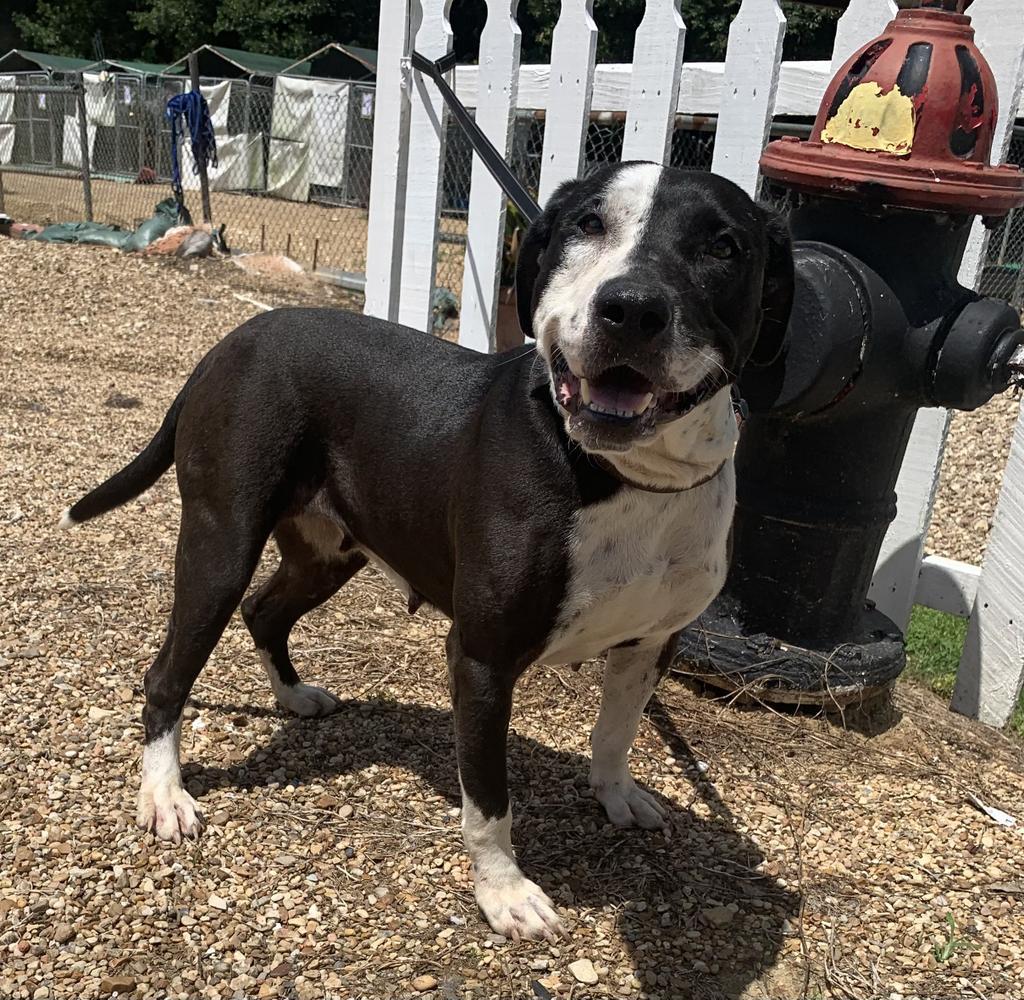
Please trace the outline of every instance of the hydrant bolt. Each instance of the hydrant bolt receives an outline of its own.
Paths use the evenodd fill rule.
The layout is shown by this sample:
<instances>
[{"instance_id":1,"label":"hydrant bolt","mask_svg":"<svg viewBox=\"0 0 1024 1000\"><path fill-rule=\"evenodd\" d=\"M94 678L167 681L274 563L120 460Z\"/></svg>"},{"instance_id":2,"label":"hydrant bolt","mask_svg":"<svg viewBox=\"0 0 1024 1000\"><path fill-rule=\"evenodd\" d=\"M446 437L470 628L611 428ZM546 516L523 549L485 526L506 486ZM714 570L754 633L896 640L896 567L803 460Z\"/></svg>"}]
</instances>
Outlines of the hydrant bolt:
<instances>
[{"instance_id":1,"label":"hydrant bolt","mask_svg":"<svg viewBox=\"0 0 1024 1000\"><path fill-rule=\"evenodd\" d=\"M1007 367L1009 371L1009 381L1012 386L1018 389L1024 388L1024 343L1016 349L1016 350L1007 363Z\"/></svg>"}]
</instances>

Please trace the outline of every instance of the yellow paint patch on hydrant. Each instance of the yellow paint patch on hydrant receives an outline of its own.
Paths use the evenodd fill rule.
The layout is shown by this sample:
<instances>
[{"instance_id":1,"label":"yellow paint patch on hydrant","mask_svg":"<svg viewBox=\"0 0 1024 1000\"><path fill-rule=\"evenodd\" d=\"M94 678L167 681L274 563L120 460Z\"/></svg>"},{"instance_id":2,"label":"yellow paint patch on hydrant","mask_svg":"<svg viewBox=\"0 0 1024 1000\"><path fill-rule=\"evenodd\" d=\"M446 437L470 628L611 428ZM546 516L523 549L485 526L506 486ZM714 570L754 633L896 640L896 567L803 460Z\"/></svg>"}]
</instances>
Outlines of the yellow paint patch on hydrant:
<instances>
[{"instance_id":1,"label":"yellow paint patch on hydrant","mask_svg":"<svg viewBox=\"0 0 1024 1000\"><path fill-rule=\"evenodd\" d=\"M820 134L822 142L839 144L866 151L883 151L898 155L909 155L912 148L915 125L913 103L911 98L902 94L896 84L885 94L878 83L866 82L854 87Z\"/></svg>"}]
</instances>

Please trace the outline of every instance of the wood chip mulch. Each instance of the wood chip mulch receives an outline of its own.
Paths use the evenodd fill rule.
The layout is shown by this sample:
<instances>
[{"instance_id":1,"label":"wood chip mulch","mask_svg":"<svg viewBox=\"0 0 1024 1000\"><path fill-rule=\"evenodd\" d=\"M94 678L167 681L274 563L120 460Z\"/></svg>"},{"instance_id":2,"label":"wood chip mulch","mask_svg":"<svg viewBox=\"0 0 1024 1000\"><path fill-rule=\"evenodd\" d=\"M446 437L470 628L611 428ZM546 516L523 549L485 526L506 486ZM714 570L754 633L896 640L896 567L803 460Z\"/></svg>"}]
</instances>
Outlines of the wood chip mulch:
<instances>
[{"instance_id":1,"label":"wood chip mulch","mask_svg":"<svg viewBox=\"0 0 1024 1000\"><path fill-rule=\"evenodd\" d=\"M72 533L55 529L61 508L118 467L149 439L182 381L211 343L256 310L235 294L259 301L344 303L320 286L269 286L215 260L190 267L96 250L0 242L0 998L6 1000L123 996L141 998L537 998L639 997L692 1000L983 998L1017 1000L1024 995L1024 758L1019 744L948 712L937 698L908 685L872 716L832 718L747 708L703 696L671 678L661 688L632 755L635 775L672 807L671 837L611 828L587 789L588 732L597 712L599 670L534 669L520 685L510 744L516 840L526 873L550 890L572 932L560 945L513 943L489 933L475 907L462 843L442 641L445 623L407 611L384 579L368 571L295 631L299 671L344 699L339 712L322 721L290 718L275 706L244 627L236 617L196 686L184 724L185 779L209 823L200 841L173 848L138 832L133 822L140 753L141 680L161 641L170 601L178 496L168 475L143 499ZM1002 828L967 801L968 792L1018 817L1018 827ZM965 483L978 465L957 465Z\"/></svg>"}]
</instances>

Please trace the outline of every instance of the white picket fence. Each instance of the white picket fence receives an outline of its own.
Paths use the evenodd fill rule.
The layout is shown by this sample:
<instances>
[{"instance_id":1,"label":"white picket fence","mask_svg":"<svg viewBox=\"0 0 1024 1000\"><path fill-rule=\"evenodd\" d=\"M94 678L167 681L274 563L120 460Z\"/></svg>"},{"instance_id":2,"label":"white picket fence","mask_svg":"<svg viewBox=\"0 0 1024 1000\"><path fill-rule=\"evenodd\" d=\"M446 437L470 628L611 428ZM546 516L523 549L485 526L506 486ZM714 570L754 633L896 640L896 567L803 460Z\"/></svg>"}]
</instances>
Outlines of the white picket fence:
<instances>
[{"instance_id":1,"label":"white picket fence","mask_svg":"<svg viewBox=\"0 0 1024 1000\"><path fill-rule=\"evenodd\" d=\"M598 33L591 0L563 0L553 36L550 66L520 66L516 0L487 0L488 18L480 43L479 66L457 68L453 85L495 147L508 157L516 108L543 109L546 116L540 185L541 203L562 180L579 175L591 111L625 111L624 158L666 161L676 113L718 116L713 169L756 195L759 181L757 164L774 114L813 116L833 72L860 46L878 34L897 11L893 0L852 0L839 22L831 62L782 63L786 21L777 0L744 0L731 27L724 64L682 63L687 0L649 0L634 41L633 65L594 65ZM920 412L897 487L899 514L888 532L870 594L882 610L905 628L914 602L971 617L952 707L996 726L1007 722L1024 679L1024 417L1018 422L982 567L923 555L949 420L944 409ZM435 86L408 67L410 46L434 60L451 51L450 0L381 0L377 101L369 217L366 312L427 330L437 258L438 215L447 113ZM459 342L478 351L493 350L505 198L482 164L474 157ZM1024 4L1019 0L977 0L970 10L980 48L990 62L999 86L1000 114L993 162L1005 159L1024 84ZM963 265L960 280L972 287L980 276L987 234L977 223Z\"/></svg>"}]
</instances>

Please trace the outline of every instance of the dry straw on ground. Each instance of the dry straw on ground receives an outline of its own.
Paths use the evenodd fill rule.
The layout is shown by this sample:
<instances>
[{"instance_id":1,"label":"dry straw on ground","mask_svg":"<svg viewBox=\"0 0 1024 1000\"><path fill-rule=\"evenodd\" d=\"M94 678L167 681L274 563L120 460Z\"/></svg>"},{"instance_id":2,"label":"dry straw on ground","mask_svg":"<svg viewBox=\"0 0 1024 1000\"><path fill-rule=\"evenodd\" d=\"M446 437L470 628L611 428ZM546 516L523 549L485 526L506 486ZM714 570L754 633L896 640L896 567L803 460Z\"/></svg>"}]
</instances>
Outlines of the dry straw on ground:
<instances>
[{"instance_id":1,"label":"dry straw on ground","mask_svg":"<svg viewBox=\"0 0 1024 1000\"><path fill-rule=\"evenodd\" d=\"M160 640L169 608L177 498L171 475L142 500L71 534L54 529L60 508L121 464L148 439L192 365L215 340L256 309L234 294L261 301L342 301L322 287L262 285L221 261L188 266L97 250L0 242L0 432L3 442L0 488L0 998L95 998L121 989L139 998L559 997L762 998L1021 998L1024 979L1024 843L1020 829L1002 829L965 801L966 792L1020 815L1024 760L1018 745L956 716L919 689L901 687L889 712L847 721L752 710L701 697L673 679L664 685L632 755L635 774L672 805L671 837L611 829L586 789L587 734L597 708L598 668L533 670L520 686L510 750L518 842L525 871L552 891L573 935L560 945L512 944L490 934L476 911L462 845L440 621L408 614L383 580L368 572L296 631L296 659L304 675L345 699L339 713L322 721L290 719L275 707L244 629L236 618L196 687L185 725L186 778L210 824L201 841L177 848L155 843L132 825L140 748L141 680Z\"/></svg>"}]
</instances>

